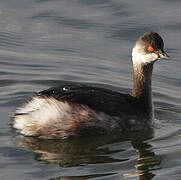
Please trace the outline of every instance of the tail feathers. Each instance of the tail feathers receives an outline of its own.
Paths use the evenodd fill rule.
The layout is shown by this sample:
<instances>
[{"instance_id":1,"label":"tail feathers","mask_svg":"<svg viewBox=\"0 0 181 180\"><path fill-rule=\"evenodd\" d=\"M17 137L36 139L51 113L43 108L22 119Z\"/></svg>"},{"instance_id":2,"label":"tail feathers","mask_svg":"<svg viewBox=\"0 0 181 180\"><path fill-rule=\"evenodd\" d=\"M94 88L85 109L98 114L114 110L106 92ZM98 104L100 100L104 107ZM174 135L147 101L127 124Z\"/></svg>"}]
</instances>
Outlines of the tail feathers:
<instances>
[{"instance_id":1,"label":"tail feathers","mask_svg":"<svg viewBox=\"0 0 181 180\"><path fill-rule=\"evenodd\" d=\"M35 96L31 101L20 108L15 112L14 121L14 125L13 123L14 128L18 129L21 134L28 136L36 136L44 138L60 138L69 136L73 136L90 133L95 133L90 129L95 129L95 127L100 127L100 129L106 129L103 131L107 131L110 129L111 117L105 114L97 112L90 108L86 106L78 104L72 104L65 102L59 101L52 97L48 98L43 97Z\"/></svg>"},{"instance_id":2,"label":"tail feathers","mask_svg":"<svg viewBox=\"0 0 181 180\"><path fill-rule=\"evenodd\" d=\"M17 109L15 113L15 116L17 113L17 115L29 113L35 111L45 104L45 99L41 98L35 96L32 100L22 106L23 107L17 108Z\"/></svg>"},{"instance_id":3,"label":"tail feathers","mask_svg":"<svg viewBox=\"0 0 181 180\"><path fill-rule=\"evenodd\" d=\"M49 124L57 124L57 122L61 122L61 120L67 116L68 116L69 108L70 108L68 103L65 103L57 100L53 98L48 98L38 97L36 96L29 102L22 107L17 109L15 113L13 127L21 131L19 132L21 133L28 136L37 136L40 132L41 129L45 128Z\"/></svg>"}]
</instances>

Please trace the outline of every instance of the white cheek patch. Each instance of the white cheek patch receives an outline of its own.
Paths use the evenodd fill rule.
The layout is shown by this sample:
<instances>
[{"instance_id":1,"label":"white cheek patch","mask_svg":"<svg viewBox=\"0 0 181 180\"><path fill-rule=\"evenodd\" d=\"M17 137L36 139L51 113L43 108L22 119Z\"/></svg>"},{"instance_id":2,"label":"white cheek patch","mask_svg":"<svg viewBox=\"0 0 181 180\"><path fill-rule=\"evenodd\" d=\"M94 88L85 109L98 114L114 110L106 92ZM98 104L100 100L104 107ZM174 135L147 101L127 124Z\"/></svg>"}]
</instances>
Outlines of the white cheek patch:
<instances>
[{"instance_id":1,"label":"white cheek patch","mask_svg":"<svg viewBox=\"0 0 181 180\"><path fill-rule=\"evenodd\" d=\"M156 61L159 57L156 53L147 53L147 54L140 51L141 47L136 46L136 47L133 48L132 55L133 63L135 64L137 64L144 63L142 64L149 63Z\"/></svg>"}]
</instances>

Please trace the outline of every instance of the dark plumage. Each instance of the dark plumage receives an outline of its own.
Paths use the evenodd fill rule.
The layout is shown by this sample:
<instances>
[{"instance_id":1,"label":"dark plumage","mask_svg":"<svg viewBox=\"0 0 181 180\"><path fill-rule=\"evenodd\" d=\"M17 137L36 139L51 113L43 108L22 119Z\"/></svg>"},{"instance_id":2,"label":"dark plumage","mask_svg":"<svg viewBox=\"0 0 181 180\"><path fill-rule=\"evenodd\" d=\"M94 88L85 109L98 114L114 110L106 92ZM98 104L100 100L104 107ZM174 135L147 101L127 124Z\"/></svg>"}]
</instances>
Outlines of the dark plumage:
<instances>
[{"instance_id":1,"label":"dark plumage","mask_svg":"<svg viewBox=\"0 0 181 180\"><path fill-rule=\"evenodd\" d=\"M71 104L80 104L85 105L91 108L96 111L100 111L105 113L111 116L119 116L123 113L128 114L136 114L142 111L143 111L142 103L141 103L135 98L128 94L124 94L107 89L96 87L82 85L78 84L80 85L69 85L58 87L51 88L47 90L37 93L37 97L38 96L48 97L46 98L52 97L60 101L65 101Z\"/></svg>"},{"instance_id":2,"label":"dark plumage","mask_svg":"<svg viewBox=\"0 0 181 180\"><path fill-rule=\"evenodd\" d=\"M51 88L37 93L30 102L26 104L22 107L17 109L14 119L14 127L19 130L20 133L29 136L35 136L45 138L63 138L73 136L120 133L147 129L152 127L153 114L151 82L152 78L152 71L154 62L161 58L168 58L168 55L163 51L164 44L162 39L156 32L149 32L140 37L137 41L132 51L133 69L133 88L131 94L124 94L107 89L77 84Z\"/></svg>"}]
</instances>

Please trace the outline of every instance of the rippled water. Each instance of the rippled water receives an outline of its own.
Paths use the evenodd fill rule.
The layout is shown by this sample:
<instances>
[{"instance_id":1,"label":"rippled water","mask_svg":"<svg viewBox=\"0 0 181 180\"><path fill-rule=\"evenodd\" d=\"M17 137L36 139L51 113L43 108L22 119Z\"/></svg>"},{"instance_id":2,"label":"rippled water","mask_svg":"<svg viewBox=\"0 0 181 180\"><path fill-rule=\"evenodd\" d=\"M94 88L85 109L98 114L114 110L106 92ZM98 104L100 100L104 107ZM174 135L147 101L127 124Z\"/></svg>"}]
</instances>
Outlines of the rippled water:
<instances>
[{"instance_id":1,"label":"rippled water","mask_svg":"<svg viewBox=\"0 0 181 180\"><path fill-rule=\"evenodd\" d=\"M0 127L0 179L10 180L29 179L71 180L92 179L118 180L123 179L137 179L141 180L162 179L181 180L181 67L181 43L180 1L155 0L151 1L111 0L113 1L98 0L0 0L0 7L0 110L1 114ZM154 130L149 132L143 132L120 135L88 137L64 140L41 140L19 136L11 127L11 117L16 107L20 105L32 96L33 92L42 90L52 86L57 86L68 81L91 83L113 89L129 92L132 86L132 74L131 49L137 37L147 31L156 31L164 38L167 51L174 61L160 61L155 64L153 78L153 89L156 118Z\"/></svg>"}]
</instances>

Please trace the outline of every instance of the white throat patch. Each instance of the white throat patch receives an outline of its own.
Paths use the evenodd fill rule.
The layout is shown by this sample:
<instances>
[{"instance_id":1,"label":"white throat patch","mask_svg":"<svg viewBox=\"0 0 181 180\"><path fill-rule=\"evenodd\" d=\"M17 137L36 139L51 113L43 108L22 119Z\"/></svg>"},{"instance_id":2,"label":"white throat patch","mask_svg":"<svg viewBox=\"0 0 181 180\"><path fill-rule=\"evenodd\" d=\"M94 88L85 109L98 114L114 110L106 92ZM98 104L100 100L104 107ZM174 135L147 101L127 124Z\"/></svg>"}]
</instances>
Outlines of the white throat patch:
<instances>
[{"instance_id":1,"label":"white throat patch","mask_svg":"<svg viewBox=\"0 0 181 180\"><path fill-rule=\"evenodd\" d=\"M142 48L138 46L138 45L134 47L132 51L132 56L133 64L143 64L150 63L155 61L160 57L155 53L147 53L147 54L143 52L140 50Z\"/></svg>"}]
</instances>

